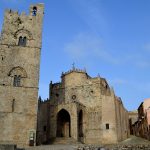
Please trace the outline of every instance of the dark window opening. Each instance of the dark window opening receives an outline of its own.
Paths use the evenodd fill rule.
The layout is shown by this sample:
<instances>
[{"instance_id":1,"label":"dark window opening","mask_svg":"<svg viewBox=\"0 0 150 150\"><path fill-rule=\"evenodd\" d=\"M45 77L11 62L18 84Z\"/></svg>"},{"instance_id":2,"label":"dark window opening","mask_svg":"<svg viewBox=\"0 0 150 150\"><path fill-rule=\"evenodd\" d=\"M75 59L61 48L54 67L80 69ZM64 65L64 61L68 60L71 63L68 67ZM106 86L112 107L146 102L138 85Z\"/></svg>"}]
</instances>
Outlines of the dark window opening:
<instances>
[{"instance_id":1,"label":"dark window opening","mask_svg":"<svg viewBox=\"0 0 150 150\"><path fill-rule=\"evenodd\" d=\"M108 86L106 83L106 88L107 90Z\"/></svg>"},{"instance_id":2,"label":"dark window opening","mask_svg":"<svg viewBox=\"0 0 150 150\"><path fill-rule=\"evenodd\" d=\"M33 7L32 16L36 16L37 12L37 7L33 6L35 7Z\"/></svg>"},{"instance_id":3,"label":"dark window opening","mask_svg":"<svg viewBox=\"0 0 150 150\"><path fill-rule=\"evenodd\" d=\"M24 37L22 42L22 46L26 46L27 39L28 38Z\"/></svg>"},{"instance_id":4,"label":"dark window opening","mask_svg":"<svg viewBox=\"0 0 150 150\"><path fill-rule=\"evenodd\" d=\"M20 36L19 38L18 45L19 46L26 46L27 40L27 38L25 37Z\"/></svg>"},{"instance_id":5,"label":"dark window opening","mask_svg":"<svg viewBox=\"0 0 150 150\"><path fill-rule=\"evenodd\" d=\"M22 44L22 40L23 40L22 36L19 37L18 46L21 46Z\"/></svg>"},{"instance_id":6,"label":"dark window opening","mask_svg":"<svg viewBox=\"0 0 150 150\"><path fill-rule=\"evenodd\" d=\"M20 74L19 76L15 75L14 78L13 86L18 87L20 86L21 78Z\"/></svg>"},{"instance_id":7,"label":"dark window opening","mask_svg":"<svg viewBox=\"0 0 150 150\"><path fill-rule=\"evenodd\" d=\"M76 95L73 95L72 98L74 101L76 99Z\"/></svg>"},{"instance_id":8,"label":"dark window opening","mask_svg":"<svg viewBox=\"0 0 150 150\"><path fill-rule=\"evenodd\" d=\"M59 97L59 94L56 93L56 97Z\"/></svg>"},{"instance_id":9,"label":"dark window opening","mask_svg":"<svg viewBox=\"0 0 150 150\"><path fill-rule=\"evenodd\" d=\"M46 131L47 129L47 127L45 125L43 128L43 131Z\"/></svg>"},{"instance_id":10,"label":"dark window opening","mask_svg":"<svg viewBox=\"0 0 150 150\"><path fill-rule=\"evenodd\" d=\"M13 99L12 104L12 112L14 112L15 103L15 99Z\"/></svg>"},{"instance_id":11,"label":"dark window opening","mask_svg":"<svg viewBox=\"0 0 150 150\"><path fill-rule=\"evenodd\" d=\"M106 124L106 129L109 129L109 124Z\"/></svg>"},{"instance_id":12,"label":"dark window opening","mask_svg":"<svg viewBox=\"0 0 150 150\"><path fill-rule=\"evenodd\" d=\"M3 56L2 58L2 62L4 60Z\"/></svg>"}]
</instances>

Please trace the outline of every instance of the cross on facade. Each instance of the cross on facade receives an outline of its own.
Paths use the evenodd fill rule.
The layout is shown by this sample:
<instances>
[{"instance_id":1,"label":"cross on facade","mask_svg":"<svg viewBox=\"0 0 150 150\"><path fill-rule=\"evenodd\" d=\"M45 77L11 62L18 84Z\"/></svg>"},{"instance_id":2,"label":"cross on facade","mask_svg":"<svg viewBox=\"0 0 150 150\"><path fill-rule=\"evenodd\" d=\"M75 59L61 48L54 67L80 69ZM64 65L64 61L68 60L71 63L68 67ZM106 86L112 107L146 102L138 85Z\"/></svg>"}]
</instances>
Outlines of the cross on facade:
<instances>
[{"instance_id":1,"label":"cross on facade","mask_svg":"<svg viewBox=\"0 0 150 150\"><path fill-rule=\"evenodd\" d=\"M75 63L73 61L72 68L74 71L75 69Z\"/></svg>"}]
</instances>

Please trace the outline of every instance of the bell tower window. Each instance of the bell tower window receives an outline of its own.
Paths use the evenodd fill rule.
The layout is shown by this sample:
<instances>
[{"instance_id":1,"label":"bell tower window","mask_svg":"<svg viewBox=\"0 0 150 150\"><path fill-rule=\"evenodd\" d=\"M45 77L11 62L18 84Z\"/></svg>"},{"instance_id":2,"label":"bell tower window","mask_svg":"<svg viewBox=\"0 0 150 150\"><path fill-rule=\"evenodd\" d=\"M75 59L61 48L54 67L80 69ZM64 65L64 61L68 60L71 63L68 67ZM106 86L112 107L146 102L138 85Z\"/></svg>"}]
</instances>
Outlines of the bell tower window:
<instances>
[{"instance_id":1,"label":"bell tower window","mask_svg":"<svg viewBox=\"0 0 150 150\"><path fill-rule=\"evenodd\" d=\"M13 86L18 87L22 85L20 84L21 82L21 76L19 75L15 75L14 78Z\"/></svg>"},{"instance_id":2,"label":"bell tower window","mask_svg":"<svg viewBox=\"0 0 150 150\"><path fill-rule=\"evenodd\" d=\"M24 81L26 77L27 79L27 74L25 70L23 70L25 69L19 66L13 68L9 71L8 76L12 78L12 86L17 87L23 86L24 85Z\"/></svg>"},{"instance_id":3,"label":"bell tower window","mask_svg":"<svg viewBox=\"0 0 150 150\"><path fill-rule=\"evenodd\" d=\"M19 38L18 45L19 46L24 46L25 47L27 42L27 38L25 37L20 36Z\"/></svg>"},{"instance_id":4,"label":"bell tower window","mask_svg":"<svg viewBox=\"0 0 150 150\"><path fill-rule=\"evenodd\" d=\"M32 16L36 16L37 12L37 7L33 6L35 7L33 7Z\"/></svg>"},{"instance_id":5,"label":"bell tower window","mask_svg":"<svg viewBox=\"0 0 150 150\"><path fill-rule=\"evenodd\" d=\"M20 46L22 45L22 36L19 37L18 46Z\"/></svg>"},{"instance_id":6,"label":"bell tower window","mask_svg":"<svg viewBox=\"0 0 150 150\"><path fill-rule=\"evenodd\" d=\"M23 39L22 45L23 44L22 46L26 46L27 38L25 36Z\"/></svg>"}]
</instances>

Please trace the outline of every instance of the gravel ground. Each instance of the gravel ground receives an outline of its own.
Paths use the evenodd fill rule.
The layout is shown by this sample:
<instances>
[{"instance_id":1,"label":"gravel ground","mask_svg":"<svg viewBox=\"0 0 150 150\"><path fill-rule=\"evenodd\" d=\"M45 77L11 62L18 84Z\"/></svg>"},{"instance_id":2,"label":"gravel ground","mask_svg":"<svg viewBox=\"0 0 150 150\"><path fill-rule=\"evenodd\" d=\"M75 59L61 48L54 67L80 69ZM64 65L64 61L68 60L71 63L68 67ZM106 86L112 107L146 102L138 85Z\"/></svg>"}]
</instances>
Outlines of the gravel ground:
<instances>
[{"instance_id":1,"label":"gravel ground","mask_svg":"<svg viewBox=\"0 0 150 150\"><path fill-rule=\"evenodd\" d=\"M61 144L55 145L46 145L34 147L27 148L26 150L135 150L133 149L138 150L145 150L146 147L146 150L150 150L150 141L144 139L139 137L131 136L131 137L117 144L113 145L105 145L104 148L102 146L90 145L80 145L82 144L78 145L77 144L75 145L59 145ZM96 148L99 147L100 147L100 149Z\"/></svg>"}]
</instances>

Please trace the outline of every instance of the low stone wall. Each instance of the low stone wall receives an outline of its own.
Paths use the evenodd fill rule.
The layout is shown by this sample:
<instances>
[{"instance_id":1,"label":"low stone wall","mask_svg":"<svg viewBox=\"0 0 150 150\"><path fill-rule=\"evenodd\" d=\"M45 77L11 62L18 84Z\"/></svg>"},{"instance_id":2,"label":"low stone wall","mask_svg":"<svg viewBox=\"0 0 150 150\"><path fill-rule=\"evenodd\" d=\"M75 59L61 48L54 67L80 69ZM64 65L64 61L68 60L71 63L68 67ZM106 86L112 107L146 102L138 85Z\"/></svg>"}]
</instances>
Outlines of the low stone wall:
<instances>
[{"instance_id":1,"label":"low stone wall","mask_svg":"<svg viewBox=\"0 0 150 150\"><path fill-rule=\"evenodd\" d=\"M0 150L17 150L17 149L16 145L0 145Z\"/></svg>"},{"instance_id":2,"label":"low stone wall","mask_svg":"<svg viewBox=\"0 0 150 150\"><path fill-rule=\"evenodd\" d=\"M23 149L18 149L16 145L11 145L7 144L9 145L3 144L1 145L0 146L0 150L25 150Z\"/></svg>"}]
</instances>

